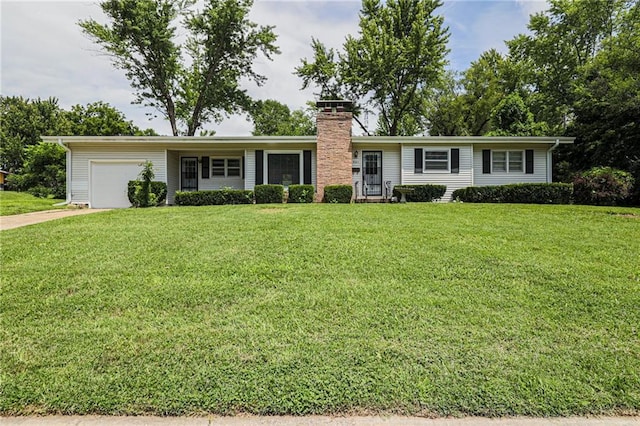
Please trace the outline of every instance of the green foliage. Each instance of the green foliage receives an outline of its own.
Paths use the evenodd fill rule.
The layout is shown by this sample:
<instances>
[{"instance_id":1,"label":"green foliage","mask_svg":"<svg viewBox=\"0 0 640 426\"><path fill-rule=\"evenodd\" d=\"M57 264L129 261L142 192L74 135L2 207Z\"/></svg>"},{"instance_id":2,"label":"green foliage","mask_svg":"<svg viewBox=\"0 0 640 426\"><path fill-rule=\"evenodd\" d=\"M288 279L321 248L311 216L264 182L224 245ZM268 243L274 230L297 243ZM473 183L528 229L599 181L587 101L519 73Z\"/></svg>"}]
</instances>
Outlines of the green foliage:
<instances>
[{"instance_id":1,"label":"green foliage","mask_svg":"<svg viewBox=\"0 0 640 426\"><path fill-rule=\"evenodd\" d=\"M522 99L516 92L503 98L495 107L491 112L491 131L487 133L488 135L499 136L544 136L549 131L545 123L535 123L533 115Z\"/></svg>"},{"instance_id":2,"label":"green foliage","mask_svg":"<svg viewBox=\"0 0 640 426\"><path fill-rule=\"evenodd\" d=\"M27 147L39 144L41 135L61 135L70 134L68 123L64 116L64 111L59 107L57 98L50 98L43 100L39 98L32 100L19 97L12 97L0 96L0 168L13 173L21 173L24 164Z\"/></svg>"},{"instance_id":3,"label":"green foliage","mask_svg":"<svg viewBox=\"0 0 640 426\"><path fill-rule=\"evenodd\" d=\"M284 203L284 185L266 184L261 185L255 185L254 190L256 204L275 203Z\"/></svg>"},{"instance_id":4,"label":"green foliage","mask_svg":"<svg viewBox=\"0 0 640 426\"><path fill-rule=\"evenodd\" d=\"M56 144L42 142L36 145L30 145L25 150L25 158L21 174L10 174L7 179L7 185L9 189L21 191L31 191L34 196L45 197L52 196L55 198L65 198L66 192L66 154L63 148Z\"/></svg>"},{"instance_id":5,"label":"green foliage","mask_svg":"<svg viewBox=\"0 0 640 426\"><path fill-rule=\"evenodd\" d=\"M260 53L268 59L279 52L275 44L276 37L271 26L261 27L247 18L252 4L252 0L207 0L201 10L194 10L195 1L145 0L105 0L100 5L109 22L103 25L92 19L81 21L79 26L111 56L114 66L123 70L135 92L136 102L156 109L169 120L174 135L195 135L205 122L221 122L223 115L249 109L251 101L245 91L240 88L240 80L250 80L261 86L266 78L255 71L254 64ZM181 45L177 41L181 32L185 41ZM183 26L179 33L175 25L178 20Z\"/></svg>"},{"instance_id":6,"label":"green foliage","mask_svg":"<svg viewBox=\"0 0 640 426\"><path fill-rule=\"evenodd\" d=\"M464 202L477 203L515 203L538 204L568 204L572 201L573 188L572 184L560 183L523 183L521 184L516 184L493 186L477 186L462 188L454 191L452 195L452 199Z\"/></svg>"},{"instance_id":7,"label":"green foliage","mask_svg":"<svg viewBox=\"0 0 640 426\"><path fill-rule=\"evenodd\" d=\"M157 181L151 181L149 187L150 189L149 204L159 206L165 203L167 194L167 185L165 182ZM143 199L141 201L143 181L137 180L133 181L129 181L127 191L128 198L133 207L143 207L142 205Z\"/></svg>"},{"instance_id":8,"label":"green foliage","mask_svg":"<svg viewBox=\"0 0 640 426\"><path fill-rule=\"evenodd\" d=\"M400 199L401 195L397 190L397 188L410 188L414 191L405 194L406 200L409 202L431 202L439 199L443 197L446 191L446 185L439 185L427 184L425 185L399 185L394 187L393 192L393 196Z\"/></svg>"},{"instance_id":9,"label":"green foliage","mask_svg":"<svg viewBox=\"0 0 640 426\"><path fill-rule=\"evenodd\" d=\"M356 116L363 106L371 106L379 112L379 124L376 133L394 136L409 132L413 135L425 127L426 91L436 85L444 70L447 51L448 30L443 23L443 17L435 14L435 10L443 4L437 0L363 0L360 13L359 32L357 37L349 35L343 45L344 52L335 59L335 52L313 38L314 59L310 62L305 58L296 70L297 75L303 79L303 89L313 85L320 89L319 98L363 100L363 105L356 105Z\"/></svg>"},{"instance_id":10,"label":"green foliage","mask_svg":"<svg viewBox=\"0 0 640 426\"><path fill-rule=\"evenodd\" d=\"M324 197L323 202L328 203L350 203L352 199L353 195L353 187L350 185L328 185L324 187Z\"/></svg>"},{"instance_id":11,"label":"green foliage","mask_svg":"<svg viewBox=\"0 0 640 426\"><path fill-rule=\"evenodd\" d=\"M197 206L216 205L239 204L252 204L254 196L253 191L247 190L223 189L219 190L195 191L185 192L177 191L174 200L176 205L183 206Z\"/></svg>"},{"instance_id":12,"label":"green foliage","mask_svg":"<svg viewBox=\"0 0 640 426\"><path fill-rule=\"evenodd\" d=\"M288 196L287 203L313 203L315 196L315 189L313 185L289 185L288 192Z\"/></svg>"},{"instance_id":13,"label":"green foliage","mask_svg":"<svg viewBox=\"0 0 640 426\"><path fill-rule=\"evenodd\" d=\"M136 186L134 194L134 207L148 207L155 206L156 204L155 194L152 194L151 189L151 182L155 176L152 161L147 161L141 165L142 169L138 176L140 184Z\"/></svg>"},{"instance_id":14,"label":"green foliage","mask_svg":"<svg viewBox=\"0 0 640 426\"><path fill-rule=\"evenodd\" d=\"M288 106L274 100L259 100L254 103L249 113L254 124L253 136L295 136L316 135L316 128L314 120L309 113L299 109L291 112Z\"/></svg>"},{"instance_id":15,"label":"green foliage","mask_svg":"<svg viewBox=\"0 0 640 426\"><path fill-rule=\"evenodd\" d=\"M632 192L634 179L630 173L609 167L596 167L577 175L574 180L574 199L577 204L600 205L614 206L626 203Z\"/></svg>"},{"instance_id":16,"label":"green foliage","mask_svg":"<svg viewBox=\"0 0 640 426\"><path fill-rule=\"evenodd\" d=\"M123 136L138 135L153 136L157 135L153 129L141 130L130 121L127 121L123 113L115 108L104 102L99 101L85 105L73 105L70 111L66 112L65 116L69 123L70 134L76 136Z\"/></svg>"}]
</instances>

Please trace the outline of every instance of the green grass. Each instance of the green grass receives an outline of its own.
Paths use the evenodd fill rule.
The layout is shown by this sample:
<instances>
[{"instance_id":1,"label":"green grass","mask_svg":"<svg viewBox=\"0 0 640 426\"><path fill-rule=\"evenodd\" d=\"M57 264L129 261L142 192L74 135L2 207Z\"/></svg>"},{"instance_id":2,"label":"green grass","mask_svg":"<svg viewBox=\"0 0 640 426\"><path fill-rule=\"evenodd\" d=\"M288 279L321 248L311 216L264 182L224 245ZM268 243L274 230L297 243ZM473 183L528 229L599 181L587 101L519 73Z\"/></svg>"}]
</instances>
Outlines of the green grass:
<instances>
[{"instance_id":1,"label":"green grass","mask_svg":"<svg viewBox=\"0 0 640 426\"><path fill-rule=\"evenodd\" d=\"M87 414L231 414L394 413L424 415L539 416L599 414L638 414L640 407L640 210L571 206L397 204L393 205L311 205L195 207L115 210L2 232L2 290L0 294L0 414L11 415L38 413Z\"/></svg>"},{"instance_id":2,"label":"green grass","mask_svg":"<svg viewBox=\"0 0 640 426\"><path fill-rule=\"evenodd\" d=\"M4 216L11 215L62 208L61 206L54 206L54 204L63 202L65 200L49 198L39 198L27 193L23 193L7 191L0 191L0 216Z\"/></svg>"}]
</instances>

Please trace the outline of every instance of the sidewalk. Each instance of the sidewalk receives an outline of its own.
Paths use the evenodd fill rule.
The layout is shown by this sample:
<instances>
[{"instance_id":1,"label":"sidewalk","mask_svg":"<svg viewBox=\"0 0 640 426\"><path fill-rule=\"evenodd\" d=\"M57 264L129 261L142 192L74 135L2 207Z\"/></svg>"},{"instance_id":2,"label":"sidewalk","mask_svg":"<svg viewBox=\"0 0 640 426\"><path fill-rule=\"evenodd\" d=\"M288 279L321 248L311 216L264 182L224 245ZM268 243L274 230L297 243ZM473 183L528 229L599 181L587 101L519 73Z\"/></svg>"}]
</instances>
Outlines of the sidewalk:
<instances>
[{"instance_id":1,"label":"sidewalk","mask_svg":"<svg viewBox=\"0 0 640 426\"><path fill-rule=\"evenodd\" d=\"M277 425L292 426L296 425L310 426L314 425L329 426L453 426L640 426L640 417L578 417L556 418L493 418L471 417L457 419L452 418L429 419L414 417L390 416L377 416L365 417L361 416L347 417L309 416L304 417L280 416L192 417L122 417L100 416L49 416L45 417L0 417L0 426L103 426L207 426L211 425L232 426L273 426Z\"/></svg>"},{"instance_id":2,"label":"sidewalk","mask_svg":"<svg viewBox=\"0 0 640 426\"><path fill-rule=\"evenodd\" d=\"M0 216L0 231L29 225L66 217L94 213L103 211L107 211L110 209L62 209L58 210L50 210L7 216Z\"/></svg>"}]
</instances>

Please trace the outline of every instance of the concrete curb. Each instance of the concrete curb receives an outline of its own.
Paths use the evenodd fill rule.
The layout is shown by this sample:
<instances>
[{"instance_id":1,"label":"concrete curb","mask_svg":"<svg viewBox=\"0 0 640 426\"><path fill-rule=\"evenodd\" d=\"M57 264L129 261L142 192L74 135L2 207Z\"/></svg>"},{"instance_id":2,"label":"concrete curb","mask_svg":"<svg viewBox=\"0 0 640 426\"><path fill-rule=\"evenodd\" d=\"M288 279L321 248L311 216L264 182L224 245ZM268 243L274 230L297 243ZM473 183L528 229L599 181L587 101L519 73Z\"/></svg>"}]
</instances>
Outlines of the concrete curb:
<instances>
[{"instance_id":1,"label":"concrete curb","mask_svg":"<svg viewBox=\"0 0 640 426\"><path fill-rule=\"evenodd\" d=\"M429 419L417 417L389 416L357 416L349 417L313 416L298 417L290 416L245 416L223 417L214 416L204 417L104 416L56 416L34 417L0 417L0 424L4 426L96 426L100 425L113 426L198 426L220 425L225 426L253 426L278 425L291 426L295 425L362 426L371 426L375 425L388 426L546 426L640 426L640 417L577 417L531 418L522 417L506 418L488 418L478 417Z\"/></svg>"}]
</instances>

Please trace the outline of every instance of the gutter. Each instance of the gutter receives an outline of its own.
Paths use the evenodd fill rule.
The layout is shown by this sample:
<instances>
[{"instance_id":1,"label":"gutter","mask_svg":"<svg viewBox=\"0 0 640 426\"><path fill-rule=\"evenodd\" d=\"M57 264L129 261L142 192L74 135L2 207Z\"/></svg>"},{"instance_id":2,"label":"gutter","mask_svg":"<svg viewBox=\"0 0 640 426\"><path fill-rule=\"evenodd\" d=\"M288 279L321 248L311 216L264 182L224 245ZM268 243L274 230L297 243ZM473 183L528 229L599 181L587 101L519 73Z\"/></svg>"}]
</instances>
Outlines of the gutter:
<instances>
[{"instance_id":1,"label":"gutter","mask_svg":"<svg viewBox=\"0 0 640 426\"><path fill-rule=\"evenodd\" d=\"M64 202L55 204L55 206L62 206L67 205L71 203L71 151L63 142L62 138L58 138L56 143L60 146L65 150L66 154L66 199Z\"/></svg>"},{"instance_id":2,"label":"gutter","mask_svg":"<svg viewBox=\"0 0 640 426\"><path fill-rule=\"evenodd\" d=\"M552 170L553 166L552 161L552 152L557 149L560 144L560 140L556 139L555 143L547 150L547 183L552 183Z\"/></svg>"}]
</instances>

